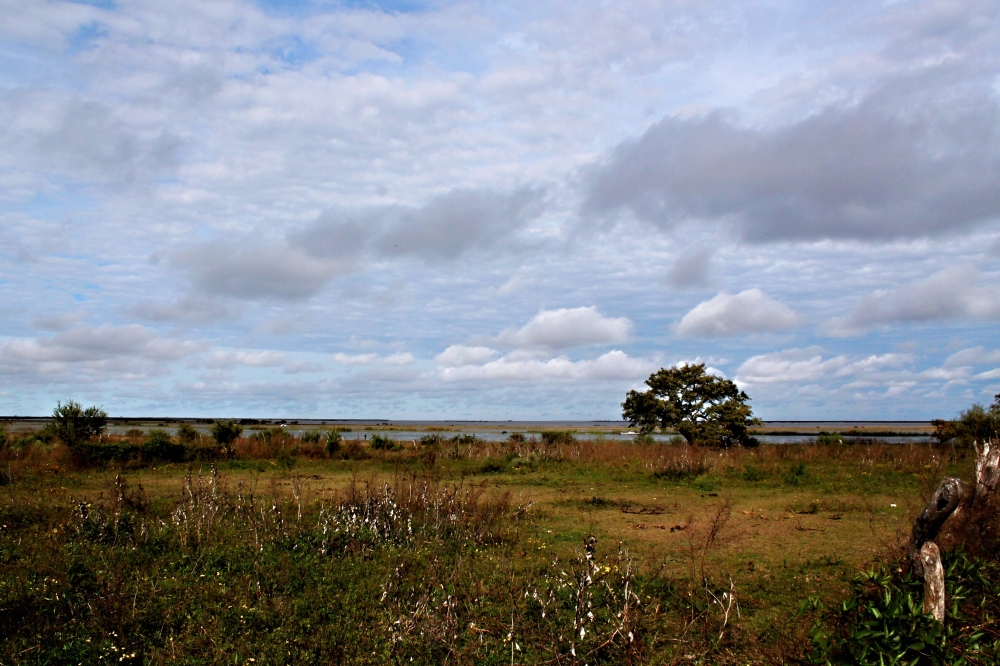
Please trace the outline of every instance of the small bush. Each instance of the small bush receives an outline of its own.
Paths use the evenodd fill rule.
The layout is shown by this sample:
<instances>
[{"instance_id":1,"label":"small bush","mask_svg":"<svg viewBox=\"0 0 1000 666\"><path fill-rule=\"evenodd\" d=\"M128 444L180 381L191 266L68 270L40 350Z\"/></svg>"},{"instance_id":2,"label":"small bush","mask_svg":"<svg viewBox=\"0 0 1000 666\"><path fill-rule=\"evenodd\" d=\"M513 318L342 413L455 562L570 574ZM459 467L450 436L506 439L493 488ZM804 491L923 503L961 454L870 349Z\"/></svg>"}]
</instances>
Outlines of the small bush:
<instances>
[{"instance_id":1,"label":"small bush","mask_svg":"<svg viewBox=\"0 0 1000 666\"><path fill-rule=\"evenodd\" d=\"M326 440L326 452L330 455L334 455L339 451L343 438L341 432L335 429L327 433Z\"/></svg>"},{"instance_id":2,"label":"small bush","mask_svg":"<svg viewBox=\"0 0 1000 666\"><path fill-rule=\"evenodd\" d=\"M166 431L159 429L153 429L147 435L142 448L143 459L147 462L161 461L168 462L180 462L185 459L186 450L184 445L175 443Z\"/></svg>"},{"instance_id":3,"label":"small bush","mask_svg":"<svg viewBox=\"0 0 1000 666\"><path fill-rule=\"evenodd\" d=\"M302 434L301 439L303 443L318 443L320 440L320 433L317 431L307 431Z\"/></svg>"},{"instance_id":4,"label":"small bush","mask_svg":"<svg viewBox=\"0 0 1000 666\"><path fill-rule=\"evenodd\" d=\"M211 433L213 438L223 451L227 457L231 457L234 453L233 445L242 433L242 427L233 420L216 422L211 429Z\"/></svg>"},{"instance_id":5,"label":"small bush","mask_svg":"<svg viewBox=\"0 0 1000 666\"><path fill-rule=\"evenodd\" d=\"M784 480L787 485L792 486L799 486L808 480L808 473L805 464L800 462L792 466L786 475Z\"/></svg>"},{"instance_id":6,"label":"small bush","mask_svg":"<svg viewBox=\"0 0 1000 666\"><path fill-rule=\"evenodd\" d=\"M199 434L193 427L188 424L182 424L177 428L176 436L179 443L186 445L191 445L199 439Z\"/></svg>"},{"instance_id":7,"label":"small bush","mask_svg":"<svg viewBox=\"0 0 1000 666\"><path fill-rule=\"evenodd\" d=\"M841 433L827 432L820 432L817 437L816 442L819 445L829 445L842 444L844 443L844 439Z\"/></svg>"},{"instance_id":8,"label":"small bush","mask_svg":"<svg viewBox=\"0 0 1000 666\"><path fill-rule=\"evenodd\" d=\"M742 477L745 481L752 482L757 482L761 481L766 477L766 473L761 469L755 466L747 464L745 467Z\"/></svg>"},{"instance_id":9,"label":"small bush","mask_svg":"<svg viewBox=\"0 0 1000 666\"><path fill-rule=\"evenodd\" d=\"M419 441L420 445L427 447L440 445L444 441L441 435L435 433L433 434L428 434L421 437Z\"/></svg>"},{"instance_id":10,"label":"small bush","mask_svg":"<svg viewBox=\"0 0 1000 666\"><path fill-rule=\"evenodd\" d=\"M392 440L380 434L374 434L371 439L371 448L375 450L391 450L393 446Z\"/></svg>"},{"instance_id":11,"label":"small bush","mask_svg":"<svg viewBox=\"0 0 1000 666\"><path fill-rule=\"evenodd\" d=\"M574 436L570 432L560 431L546 431L541 433L541 441L547 445L554 445L571 444L576 441Z\"/></svg>"}]
</instances>

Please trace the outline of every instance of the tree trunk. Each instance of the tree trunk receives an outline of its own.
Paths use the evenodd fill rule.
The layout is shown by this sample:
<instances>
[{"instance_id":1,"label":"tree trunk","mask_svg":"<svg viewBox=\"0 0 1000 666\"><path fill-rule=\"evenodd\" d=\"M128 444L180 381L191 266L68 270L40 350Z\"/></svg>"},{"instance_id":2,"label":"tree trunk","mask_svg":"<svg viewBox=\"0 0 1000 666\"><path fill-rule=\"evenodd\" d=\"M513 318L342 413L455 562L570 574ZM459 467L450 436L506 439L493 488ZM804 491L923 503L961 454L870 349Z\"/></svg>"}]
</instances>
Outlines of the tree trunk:
<instances>
[{"instance_id":1,"label":"tree trunk","mask_svg":"<svg viewBox=\"0 0 1000 666\"><path fill-rule=\"evenodd\" d=\"M945 615L945 590L944 571L938 546L932 540L923 544L920 550L920 557L924 572L925 599L923 606L923 613L932 615L938 622L943 624Z\"/></svg>"},{"instance_id":2,"label":"tree trunk","mask_svg":"<svg viewBox=\"0 0 1000 666\"><path fill-rule=\"evenodd\" d=\"M920 556L920 551L925 542L932 541L936 537L945 521L949 518L959 505L965 493L965 487L960 478L945 477L923 511L917 518L914 524L910 539L908 552L911 565L917 575L923 576L924 572L923 563Z\"/></svg>"},{"instance_id":3,"label":"tree trunk","mask_svg":"<svg viewBox=\"0 0 1000 666\"><path fill-rule=\"evenodd\" d=\"M989 440L985 441L981 451L975 441L973 445L977 453L977 458L975 466L976 482L975 494L974 498L976 502L983 502L988 496L994 492L1000 480L1000 443L995 444Z\"/></svg>"}]
</instances>

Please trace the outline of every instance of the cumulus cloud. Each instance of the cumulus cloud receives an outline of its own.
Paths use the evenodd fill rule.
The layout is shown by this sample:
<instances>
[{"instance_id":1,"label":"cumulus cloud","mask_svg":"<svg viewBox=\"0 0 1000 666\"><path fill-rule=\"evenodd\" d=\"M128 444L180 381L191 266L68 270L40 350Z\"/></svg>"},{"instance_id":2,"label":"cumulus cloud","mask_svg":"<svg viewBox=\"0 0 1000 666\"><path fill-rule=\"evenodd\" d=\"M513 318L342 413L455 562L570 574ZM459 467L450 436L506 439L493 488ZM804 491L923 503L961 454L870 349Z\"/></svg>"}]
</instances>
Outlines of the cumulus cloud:
<instances>
[{"instance_id":1,"label":"cumulus cloud","mask_svg":"<svg viewBox=\"0 0 1000 666\"><path fill-rule=\"evenodd\" d=\"M918 281L897 290L878 292L865 298L850 316L839 322L835 322L834 333L841 335L858 334L872 327L897 323L915 323L964 319L968 320L993 321L1000 319L1000 288L993 286L978 286L982 279L980 272L973 265L962 265L943 270L923 280Z\"/></svg>"},{"instance_id":2,"label":"cumulus cloud","mask_svg":"<svg viewBox=\"0 0 1000 666\"><path fill-rule=\"evenodd\" d=\"M585 213L609 216L623 210L666 229L690 220L735 221L746 238L755 241L831 238L881 239L918 236L962 229L1000 216L1000 108L989 86L955 85L964 73L931 70L917 78L888 79L857 103L834 105L782 126L760 128L741 125L735 113L719 111L691 119L667 117L648 129L642 136L619 145L591 173L587 183Z\"/></svg>"},{"instance_id":3,"label":"cumulus cloud","mask_svg":"<svg viewBox=\"0 0 1000 666\"><path fill-rule=\"evenodd\" d=\"M674 329L678 336L702 338L734 336L749 333L773 332L791 328L797 323L798 317L789 307L768 297L758 288L743 291L735 295L724 292L707 301L702 302L684 316Z\"/></svg>"},{"instance_id":4,"label":"cumulus cloud","mask_svg":"<svg viewBox=\"0 0 1000 666\"><path fill-rule=\"evenodd\" d=\"M943 367L964 367L988 364L996 364L1000 363L1000 350L988 350L981 346L977 346L958 351L950 355L943 363Z\"/></svg>"},{"instance_id":5,"label":"cumulus cloud","mask_svg":"<svg viewBox=\"0 0 1000 666\"><path fill-rule=\"evenodd\" d=\"M48 337L10 339L0 344L0 374L17 374L43 376L80 374L95 375L104 370L118 374L128 372L145 374L165 364L202 351L206 345L202 343L166 338L147 328L135 324L120 326L77 326Z\"/></svg>"},{"instance_id":6,"label":"cumulus cloud","mask_svg":"<svg viewBox=\"0 0 1000 666\"><path fill-rule=\"evenodd\" d=\"M599 344L621 343L628 339L632 328L632 322L626 318L611 318L601 315L596 306L565 308L541 311L520 329L505 329L494 340L497 345L529 350L552 351Z\"/></svg>"},{"instance_id":7,"label":"cumulus cloud","mask_svg":"<svg viewBox=\"0 0 1000 666\"><path fill-rule=\"evenodd\" d=\"M469 365L482 365L492 360L499 352L488 347L482 346L452 345L436 357L437 362L443 366L452 367L459 367Z\"/></svg>"},{"instance_id":8,"label":"cumulus cloud","mask_svg":"<svg viewBox=\"0 0 1000 666\"><path fill-rule=\"evenodd\" d=\"M737 372L737 381L742 384L755 385L781 383L805 383L814 382L826 377L850 377L878 372L888 369L902 367L913 362L912 356L905 354L888 354L874 355L853 358L847 355L840 355L824 358L822 348L815 346L805 348L795 348L751 357L744 362Z\"/></svg>"},{"instance_id":9,"label":"cumulus cloud","mask_svg":"<svg viewBox=\"0 0 1000 666\"><path fill-rule=\"evenodd\" d=\"M621 350L613 350L597 358L575 361L562 357L545 360L510 360L506 356L480 365L464 365L456 367L444 367L439 370L439 375L446 381L480 380L489 380L519 382L545 380L575 380L579 381L600 380L634 380L648 373L651 367L648 361L631 358Z\"/></svg>"}]
</instances>

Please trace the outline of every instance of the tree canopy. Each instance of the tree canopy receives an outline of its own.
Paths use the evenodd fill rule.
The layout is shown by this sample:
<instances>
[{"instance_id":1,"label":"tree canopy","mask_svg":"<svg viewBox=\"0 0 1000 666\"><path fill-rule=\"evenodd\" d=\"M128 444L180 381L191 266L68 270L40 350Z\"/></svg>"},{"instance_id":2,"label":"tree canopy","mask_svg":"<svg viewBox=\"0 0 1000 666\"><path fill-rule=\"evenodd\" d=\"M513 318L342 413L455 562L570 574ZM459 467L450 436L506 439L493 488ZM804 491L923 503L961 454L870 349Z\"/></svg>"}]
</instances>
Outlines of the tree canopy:
<instances>
[{"instance_id":1,"label":"tree canopy","mask_svg":"<svg viewBox=\"0 0 1000 666\"><path fill-rule=\"evenodd\" d=\"M100 435L105 431L107 423L107 413L95 406L84 409L80 404L69 400L65 405L59 402L53 412L53 420L47 427L53 436L71 449L79 447L93 437Z\"/></svg>"},{"instance_id":2,"label":"tree canopy","mask_svg":"<svg viewBox=\"0 0 1000 666\"><path fill-rule=\"evenodd\" d=\"M752 445L757 442L747 433L749 428L761 422L752 415L747 394L739 389L734 382L706 373L704 363L658 370L645 381L650 390L644 392L630 391L622 405L624 418L633 426L639 426L643 432L651 432L657 429L674 429L690 443L727 447L735 445Z\"/></svg>"}]
</instances>

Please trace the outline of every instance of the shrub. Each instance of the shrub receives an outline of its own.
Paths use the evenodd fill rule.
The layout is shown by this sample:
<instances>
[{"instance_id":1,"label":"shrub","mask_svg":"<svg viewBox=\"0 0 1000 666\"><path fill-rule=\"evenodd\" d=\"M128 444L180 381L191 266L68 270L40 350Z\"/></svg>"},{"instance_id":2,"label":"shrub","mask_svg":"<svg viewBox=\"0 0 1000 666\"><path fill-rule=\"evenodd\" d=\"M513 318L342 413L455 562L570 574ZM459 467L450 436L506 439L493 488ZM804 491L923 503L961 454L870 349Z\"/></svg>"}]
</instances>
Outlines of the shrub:
<instances>
[{"instance_id":1,"label":"shrub","mask_svg":"<svg viewBox=\"0 0 1000 666\"><path fill-rule=\"evenodd\" d=\"M181 444L188 445L192 444L199 439L199 434L193 427L188 424L181 424L178 428L176 434L177 439Z\"/></svg>"},{"instance_id":2,"label":"shrub","mask_svg":"<svg viewBox=\"0 0 1000 666\"><path fill-rule=\"evenodd\" d=\"M318 443L320 440L320 433L317 431L307 431L302 434L301 439L303 443Z\"/></svg>"},{"instance_id":3,"label":"shrub","mask_svg":"<svg viewBox=\"0 0 1000 666\"><path fill-rule=\"evenodd\" d=\"M425 435L420 438L419 443L423 446L433 446L440 445L444 441L441 435L434 433L436 434L429 434Z\"/></svg>"},{"instance_id":4,"label":"shrub","mask_svg":"<svg viewBox=\"0 0 1000 666\"><path fill-rule=\"evenodd\" d=\"M800 462L792 466L785 478L785 483L790 486L798 486L803 484L808 478L808 473L805 464Z\"/></svg>"},{"instance_id":5,"label":"shrub","mask_svg":"<svg viewBox=\"0 0 1000 666\"><path fill-rule=\"evenodd\" d=\"M824 432L820 432L815 440L818 445L824 445L843 444L844 440L841 433Z\"/></svg>"},{"instance_id":6,"label":"shrub","mask_svg":"<svg viewBox=\"0 0 1000 666\"><path fill-rule=\"evenodd\" d=\"M335 429L327 433L326 440L326 450L328 454L333 455L337 453L340 448L343 438L341 432Z\"/></svg>"},{"instance_id":7,"label":"shrub","mask_svg":"<svg viewBox=\"0 0 1000 666\"><path fill-rule=\"evenodd\" d=\"M149 462L159 461L174 462L182 462L186 456L185 446L174 442L166 431L159 429L152 429L147 435L142 448L143 459Z\"/></svg>"},{"instance_id":8,"label":"shrub","mask_svg":"<svg viewBox=\"0 0 1000 666\"><path fill-rule=\"evenodd\" d=\"M53 436L71 449L76 449L92 438L101 434L105 431L107 424L107 413L95 406L83 409L81 405L73 401L68 401L65 405L60 402L53 411L53 420L47 427Z\"/></svg>"},{"instance_id":9,"label":"shrub","mask_svg":"<svg viewBox=\"0 0 1000 666\"><path fill-rule=\"evenodd\" d=\"M390 439L380 434L374 434L371 439L371 448L375 450L387 450L391 449L393 445Z\"/></svg>"},{"instance_id":10,"label":"shrub","mask_svg":"<svg viewBox=\"0 0 1000 666\"><path fill-rule=\"evenodd\" d=\"M574 437L571 433L563 431L546 431L541 433L541 439L544 444L549 445L571 444L576 441Z\"/></svg>"},{"instance_id":11,"label":"shrub","mask_svg":"<svg viewBox=\"0 0 1000 666\"><path fill-rule=\"evenodd\" d=\"M234 450L233 445L242 433L242 427L233 420L222 422L216 422L211 429L211 435L216 442L222 449L227 457L232 457Z\"/></svg>"},{"instance_id":12,"label":"shrub","mask_svg":"<svg viewBox=\"0 0 1000 666\"><path fill-rule=\"evenodd\" d=\"M766 473L761 469L755 466L747 464L745 467L742 477L745 481L752 482L757 482L762 480L766 477Z\"/></svg>"}]
</instances>

